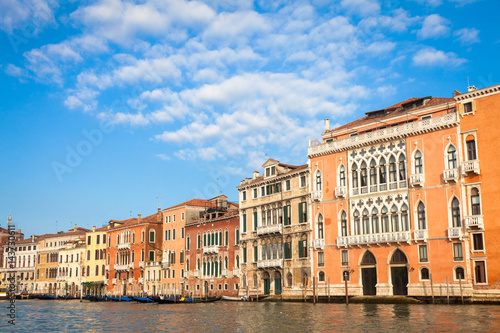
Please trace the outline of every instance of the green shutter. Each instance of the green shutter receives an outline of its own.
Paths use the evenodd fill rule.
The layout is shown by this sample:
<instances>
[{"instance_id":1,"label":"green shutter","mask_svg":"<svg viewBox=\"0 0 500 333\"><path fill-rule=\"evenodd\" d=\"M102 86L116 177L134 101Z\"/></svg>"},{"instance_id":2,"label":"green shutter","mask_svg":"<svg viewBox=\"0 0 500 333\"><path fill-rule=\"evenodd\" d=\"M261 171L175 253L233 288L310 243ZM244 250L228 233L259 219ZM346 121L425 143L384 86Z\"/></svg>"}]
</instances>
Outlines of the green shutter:
<instances>
[{"instance_id":1,"label":"green shutter","mask_svg":"<svg viewBox=\"0 0 500 333\"><path fill-rule=\"evenodd\" d=\"M254 225L254 229L256 232L258 224L257 219L258 217L257 212L255 212L253 213Z\"/></svg>"},{"instance_id":2,"label":"green shutter","mask_svg":"<svg viewBox=\"0 0 500 333\"><path fill-rule=\"evenodd\" d=\"M243 214L243 232L246 233L247 229L247 225L246 214Z\"/></svg>"},{"instance_id":3,"label":"green shutter","mask_svg":"<svg viewBox=\"0 0 500 333\"><path fill-rule=\"evenodd\" d=\"M288 225L288 206L284 206L283 209L284 221L284 225Z\"/></svg>"},{"instance_id":4,"label":"green shutter","mask_svg":"<svg viewBox=\"0 0 500 333\"><path fill-rule=\"evenodd\" d=\"M246 263L247 261L247 250L245 247L243 250L243 262Z\"/></svg>"},{"instance_id":5,"label":"green shutter","mask_svg":"<svg viewBox=\"0 0 500 333\"><path fill-rule=\"evenodd\" d=\"M298 204L299 216L299 223L303 223L304 222L303 219L303 210L302 203L300 203Z\"/></svg>"},{"instance_id":6,"label":"green shutter","mask_svg":"<svg viewBox=\"0 0 500 333\"><path fill-rule=\"evenodd\" d=\"M256 262L258 259L258 248L256 247L254 247L254 261Z\"/></svg>"},{"instance_id":7,"label":"green shutter","mask_svg":"<svg viewBox=\"0 0 500 333\"><path fill-rule=\"evenodd\" d=\"M198 235L197 237L198 245L198 249L202 248L201 247L201 235Z\"/></svg>"},{"instance_id":8,"label":"green shutter","mask_svg":"<svg viewBox=\"0 0 500 333\"><path fill-rule=\"evenodd\" d=\"M222 246L223 245L222 232L223 231L219 231L219 245Z\"/></svg>"},{"instance_id":9,"label":"green shutter","mask_svg":"<svg viewBox=\"0 0 500 333\"><path fill-rule=\"evenodd\" d=\"M303 245L302 241L300 241L298 242L299 248L299 258L302 258L303 256Z\"/></svg>"},{"instance_id":10,"label":"green shutter","mask_svg":"<svg viewBox=\"0 0 500 333\"><path fill-rule=\"evenodd\" d=\"M239 244L239 231L237 228L236 233L236 244Z\"/></svg>"},{"instance_id":11,"label":"green shutter","mask_svg":"<svg viewBox=\"0 0 500 333\"><path fill-rule=\"evenodd\" d=\"M226 229L225 234L225 246L228 246L229 242L228 244L228 232Z\"/></svg>"},{"instance_id":12,"label":"green shutter","mask_svg":"<svg viewBox=\"0 0 500 333\"><path fill-rule=\"evenodd\" d=\"M190 239L188 236L187 241L187 246L186 247L189 252L190 248Z\"/></svg>"},{"instance_id":13,"label":"green shutter","mask_svg":"<svg viewBox=\"0 0 500 333\"><path fill-rule=\"evenodd\" d=\"M203 246L207 246L207 239L206 241L207 236L205 233L203 236Z\"/></svg>"}]
</instances>

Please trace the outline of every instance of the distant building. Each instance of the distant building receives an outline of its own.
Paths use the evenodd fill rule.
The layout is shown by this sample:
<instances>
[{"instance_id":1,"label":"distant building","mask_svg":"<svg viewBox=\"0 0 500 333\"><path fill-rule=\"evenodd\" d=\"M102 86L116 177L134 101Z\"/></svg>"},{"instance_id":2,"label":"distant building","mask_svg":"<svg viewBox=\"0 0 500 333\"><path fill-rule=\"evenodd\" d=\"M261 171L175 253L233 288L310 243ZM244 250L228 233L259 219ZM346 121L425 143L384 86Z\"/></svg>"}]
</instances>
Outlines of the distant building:
<instances>
[{"instance_id":1,"label":"distant building","mask_svg":"<svg viewBox=\"0 0 500 333\"><path fill-rule=\"evenodd\" d=\"M34 290L35 273L38 241L36 236L33 235L29 238L16 241L16 245L14 247L14 257L12 262L7 255L4 256L0 272L1 276L0 285L6 285L10 283L6 279L11 275L10 272L13 272L15 278L16 290L17 293L25 292L30 293ZM7 253L9 249L9 245L7 244L2 246L4 253Z\"/></svg>"},{"instance_id":2,"label":"distant building","mask_svg":"<svg viewBox=\"0 0 500 333\"><path fill-rule=\"evenodd\" d=\"M81 238L70 240L65 243L65 247L59 250L59 261L57 271L58 269L56 280L58 283L59 289L57 294L60 296L80 296L84 281L84 276L88 277L94 275L95 271L91 270L89 266L85 267L84 264L84 259L86 251L86 246L83 234Z\"/></svg>"},{"instance_id":3,"label":"distant building","mask_svg":"<svg viewBox=\"0 0 500 333\"><path fill-rule=\"evenodd\" d=\"M240 218L240 226L241 238L240 242L241 278L240 295L281 295L292 298L302 296L305 289L311 288L311 257L310 253L311 231L311 214L309 208L309 167L305 165L296 166L284 164L271 158L263 164L264 172L260 177L259 172L255 171L252 178L245 178L237 188L239 192Z\"/></svg>"},{"instance_id":4,"label":"distant building","mask_svg":"<svg viewBox=\"0 0 500 333\"><path fill-rule=\"evenodd\" d=\"M216 294L230 296L238 296L239 286L239 269L240 265L239 248L239 219L238 204L227 201L227 197L222 194L206 202L204 211L200 213L200 218L186 223L186 259L185 292L196 297Z\"/></svg>"},{"instance_id":5,"label":"distant building","mask_svg":"<svg viewBox=\"0 0 500 333\"><path fill-rule=\"evenodd\" d=\"M107 268L106 257L106 233L108 229L108 225L97 229L94 225L91 231L87 232L85 236L85 243L86 245L85 254L82 259L82 267L85 267L85 275L82 280L88 293L92 295L105 295L107 290L107 286L109 282L106 277L106 275L109 270L109 265Z\"/></svg>"}]
</instances>

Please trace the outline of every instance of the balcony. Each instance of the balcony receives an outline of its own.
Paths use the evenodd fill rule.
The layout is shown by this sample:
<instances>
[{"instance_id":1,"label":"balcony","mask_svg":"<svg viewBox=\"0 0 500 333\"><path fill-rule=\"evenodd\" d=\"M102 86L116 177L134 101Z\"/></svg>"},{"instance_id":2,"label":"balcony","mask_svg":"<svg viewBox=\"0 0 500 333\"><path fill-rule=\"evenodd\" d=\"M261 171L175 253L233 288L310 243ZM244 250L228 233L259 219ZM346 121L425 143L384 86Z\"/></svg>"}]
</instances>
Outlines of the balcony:
<instances>
[{"instance_id":1,"label":"balcony","mask_svg":"<svg viewBox=\"0 0 500 333\"><path fill-rule=\"evenodd\" d=\"M443 177L445 182L449 182L452 181L457 182L459 174L457 168L453 169L445 169L443 173Z\"/></svg>"},{"instance_id":2,"label":"balcony","mask_svg":"<svg viewBox=\"0 0 500 333\"><path fill-rule=\"evenodd\" d=\"M280 267L282 266L282 260L280 259L273 259L271 260L259 260L257 263L257 267L260 268Z\"/></svg>"},{"instance_id":3,"label":"balcony","mask_svg":"<svg viewBox=\"0 0 500 333\"><path fill-rule=\"evenodd\" d=\"M118 244L118 250L130 250L131 245L128 241L128 243L124 243Z\"/></svg>"},{"instance_id":4,"label":"balcony","mask_svg":"<svg viewBox=\"0 0 500 333\"><path fill-rule=\"evenodd\" d=\"M232 272L233 276L236 277L240 275L240 270L238 268L234 268Z\"/></svg>"},{"instance_id":5,"label":"balcony","mask_svg":"<svg viewBox=\"0 0 500 333\"><path fill-rule=\"evenodd\" d=\"M320 202L322 198L322 191L320 190L315 190L311 192L311 201L316 202Z\"/></svg>"},{"instance_id":6,"label":"balcony","mask_svg":"<svg viewBox=\"0 0 500 333\"><path fill-rule=\"evenodd\" d=\"M438 130L445 128L450 128L458 124L458 113L449 113L441 116L438 116L427 119L407 123L396 126L392 126L346 138L336 140L308 147L308 157L311 158L357 148L364 146L401 138L416 134Z\"/></svg>"},{"instance_id":7,"label":"balcony","mask_svg":"<svg viewBox=\"0 0 500 333\"><path fill-rule=\"evenodd\" d=\"M423 173L419 173L421 174L411 174L410 177L410 185L414 187L417 186L422 186L424 185L425 177Z\"/></svg>"},{"instance_id":8,"label":"balcony","mask_svg":"<svg viewBox=\"0 0 500 333\"><path fill-rule=\"evenodd\" d=\"M479 164L479 160L468 160L470 161L466 161L462 162L461 166L462 168L462 174L465 175L470 172L472 172L476 174L480 174Z\"/></svg>"},{"instance_id":9,"label":"balcony","mask_svg":"<svg viewBox=\"0 0 500 333\"><path fill-rule=\"evenodd\" d=\"M203 249L203 254L214 254L218 253L218 251L219 245L212 245L208 246L204 246Z\"/></svg>"},{"instance_id":10,"label":"balcony","mask_svg":"<svg viewBox=\"0 0 500 333\"><path fill-rule=\"evenodd\" d=\"M57 276L56 279L56 281L66 281L68 277L66 276Z\"/></svg>"},{"instance_id":11,"label":"balcony","mask_svg":"<svg viewBox=\"0 0 500 333\"><path fill-rule=\"evenodd\" d=\"M117 279L115 278L112 279L112 284L115 285L117 284Z\"/></svg>"},{"instance_id":12,"label":"balcony","mask_svg":"<svg viewBox=\"0 0 500 333\"><path fill-rule=\"evenodd\" d=\"M415 230L414 233L414 237L415 241L422 240L426 241L428 238L428 230L424 229L425 230Z\"/></svg>"},{"instance_id":13,"label":"balcony","mask_svg":"<svg viewBox=\"0 0 500 333\"><path fill-rule=\"evenodd\" d=\"M381 233L377 234L359 235L345 236L337 238L337 245L342 246L363 245L370 244L391 243L410 242L410 231L399 231L401 232Z\"/></svg>"},{"instance_id":14,"label":"balcony","mask_svg":"<svg viewBox=\"0 0 500 333\"><path fill-rule=\"evenodd\" d=\"M129 284L134 284L134 278L129 278L128 281Z\"/></svg>"},{"instance_id":15,"label":"balcony","mask_svg":"<svg viewBox=\"0 0 500 333\"><path fill-rule=\"evenodd\" d=\"M145 278L142 277L138 278L138 282L139 284L143 284L144 283L144 279Z\"/></svg>"},{"instance_id":16,"label":"balcony","mask_svg":"<svg viewBox=\"0 0 500 333\"><path fill-rule=\"evenodd\" d=\"M448 228L448 237L449 239L456 238L461 238L462 236L462 227L450 227L452 228Z\"/></svg>"},{"instance_id":17,"label":"balcony","mask_svg":"<svg viewBox=\"0 0 500 333\"><path fill-rule=\"evenodd\" d=\"M313 242L313 246L315 249L322 248L324 247L325 241L324 239L314 239Z\"/></svg>"},{"instance_id":18,"label":"balcony","mask_svg":"<svg viewBox=\"0 0 500 333\"><path fill-rule=\"evenodd\" d=\"M222 269L221 271L221 275L225 277L229 276L228 275L228 270L226 269Z\"/></svg>"},{"instance_id":19,"label":"balcony","mask_svg":"<svg viewBox=\"0 0 500 333\"><path fill-rule=\"evenodd\" d=\"M344 199L347 195L347 187L345 186L337 186L335 189L335 196L339 198L342 197L344 197Z\"/></svg>"},{"instance_id":20,"label":"balcony","mask_svg":"<svg viewBox=\"0 0 500 333\"><path fill-rule=\"evenodd\" d=\"M149 261L145 264L149 267L150 266L159 266L163 263L159 261Z\"/></svg>"},{"instance_id":21,"label":"balcony","mask_svg":"<svg viewBox=\"0 0 500 333\"><path fill-rule=\"evenodd\" d=\"M194 270L194 276L195 278L199 278L200 276L200 271L198 270Z\"/></svg>"},{"instance_id":22,"label":"balcony","mask_svg":"<svg viewBox=\"0 0 500 333\"><path fill-rule=\"evenodd\" d=\"M483 215L473 215L471 216L466 216L465 219L465 226L468 228L476 227L480 229L484 229Z\"/></svg>"},{"instance_id":23,"label":"balcony","mask_svg":"<svg viewBox=\"0 0 500 333\"><path fill-rule=\"evenodd\" d=\"M259 226L257 230L257 235L271 234L278 233L282 233L282 225L280 224L272 224L274 225Z\"/></svg>"},{"instance_id":24,"label":"balcony","mask_svg":"<svg viewBox=\"0 0 500 333\"><path fill-rule=\"evenodd\" d=\"M123 264L115 265L114 267L116 271L126 271L132 268L133 268L133 263L126 263L128 264Z\"/></svg>"},{"instance_id":25,"label":"balcony","mask_svg":"<svg viewBox=\"0 0 500 333\"><path fill-rule=\"evenodd\" d=\"M144 268L144 261L140 261L139 264L139 268Z\"/></svg>"}]
</instances>

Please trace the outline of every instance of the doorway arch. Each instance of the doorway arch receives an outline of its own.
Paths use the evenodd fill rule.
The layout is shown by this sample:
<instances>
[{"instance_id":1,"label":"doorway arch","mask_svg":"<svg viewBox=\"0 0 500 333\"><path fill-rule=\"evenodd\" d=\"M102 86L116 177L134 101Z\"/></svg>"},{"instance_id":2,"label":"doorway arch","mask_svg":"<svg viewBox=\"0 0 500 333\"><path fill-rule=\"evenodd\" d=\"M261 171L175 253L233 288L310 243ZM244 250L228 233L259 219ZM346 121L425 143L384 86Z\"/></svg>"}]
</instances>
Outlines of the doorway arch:
<instances>
[{"instance_id":1,"label":"doorway arch","mask_svg":"<svg viewBox=\"0 0 500 333\"><path fill-rule=\"evenodd\" d=\"M408 283L408 271L407 267L408 261L406 256L402 250L396 249L393 254L390 260L390 265L391 277L393 288L393 295L408 295L408 291L407 287Z\"/></svg>"},{"instance_id":2,"label":"doorway arch","mask_svg":"<svg viewBox=\"0 0 500 333\"><path fill-rule=\"evenodd\" d=\"M270 293L270 276L268 272L264 272L262 276L263 276L264 286L264 295L269 295Z\"/></svg>"},{"instance_id":3,"label":"doorway arch","mask_svg":"<svg viewBox=\"0 0 500 333\"><path fill-rule=\"evenodd\" d=\"M372 295L370 296L376 295L377 274L376 263L376 259L372 252L367 250L363 256L360 264L361 266L361 271L363 290L363 295Z\"/></svg>"}]
</instances>

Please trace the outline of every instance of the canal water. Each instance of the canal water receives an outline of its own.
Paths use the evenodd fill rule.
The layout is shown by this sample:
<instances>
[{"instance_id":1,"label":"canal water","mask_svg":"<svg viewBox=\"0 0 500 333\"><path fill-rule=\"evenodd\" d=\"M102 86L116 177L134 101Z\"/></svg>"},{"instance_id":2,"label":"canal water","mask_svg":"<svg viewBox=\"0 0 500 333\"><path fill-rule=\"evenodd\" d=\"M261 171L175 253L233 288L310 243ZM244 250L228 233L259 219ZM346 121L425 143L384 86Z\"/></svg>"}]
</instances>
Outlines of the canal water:
<instances>
[{"instance_id":1,"label":"canal water","mask_svg":"<svg viewBox=\"0 0 500 333\"><path fill-rule=\"evenodd\" d=\"M500 306L488 305L416 305L394 304L329 304L230 302L221 302L206 304L173 304L165 305L105 302L99 303L68 301L19 300L15 302L16 310L16 323L14 327L7 322L7 301L0 301L0 332L160 332L164 331L185 332L397 332L500 332Z\"/></svg>"}]
</instances>

